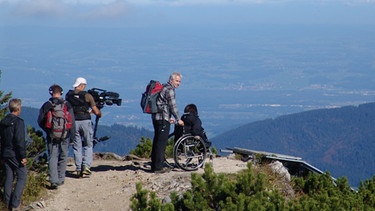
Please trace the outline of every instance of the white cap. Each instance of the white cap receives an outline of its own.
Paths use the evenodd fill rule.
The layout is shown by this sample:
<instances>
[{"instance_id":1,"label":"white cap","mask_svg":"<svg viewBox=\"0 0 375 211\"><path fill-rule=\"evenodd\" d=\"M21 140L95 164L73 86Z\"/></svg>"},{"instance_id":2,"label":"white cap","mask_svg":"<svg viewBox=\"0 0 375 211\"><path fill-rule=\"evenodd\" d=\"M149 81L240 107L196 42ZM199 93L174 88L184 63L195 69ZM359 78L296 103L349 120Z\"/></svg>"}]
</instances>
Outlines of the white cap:
<instances>
[{"instance_id":1,"label":"white cap","mask_svg":"<svg viewBox=\"0 0 375 211\"><path fill-rule=\"evenodd\" d=\"M81 84L87 84L86 79L82 77L78 77L73 85L73 88L75 88Z\"/></svg>"}]
</instances>

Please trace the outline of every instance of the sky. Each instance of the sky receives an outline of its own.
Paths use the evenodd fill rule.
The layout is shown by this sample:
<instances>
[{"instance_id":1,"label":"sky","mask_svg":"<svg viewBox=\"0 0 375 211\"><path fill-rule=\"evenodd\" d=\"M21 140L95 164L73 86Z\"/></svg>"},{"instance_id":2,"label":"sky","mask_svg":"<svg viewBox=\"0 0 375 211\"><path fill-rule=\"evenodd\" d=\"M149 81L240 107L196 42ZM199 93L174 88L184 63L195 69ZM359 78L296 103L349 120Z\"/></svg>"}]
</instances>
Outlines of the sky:
<instances>
[{"instance_id":1,"label":"sky","mask_svg":"<svg viewBox=\"0 0 375 211\"><path fill-rule=\"evenodd\" d=\"M101 26L112 27L161 25L166 24L214 24L227 23L282 24L305 23L318 24L323 23L346 24L375 24L375 0L203 0L90 0L0 0L0 25L16 25L79 26Z\"/></svg>"}]
</instances>

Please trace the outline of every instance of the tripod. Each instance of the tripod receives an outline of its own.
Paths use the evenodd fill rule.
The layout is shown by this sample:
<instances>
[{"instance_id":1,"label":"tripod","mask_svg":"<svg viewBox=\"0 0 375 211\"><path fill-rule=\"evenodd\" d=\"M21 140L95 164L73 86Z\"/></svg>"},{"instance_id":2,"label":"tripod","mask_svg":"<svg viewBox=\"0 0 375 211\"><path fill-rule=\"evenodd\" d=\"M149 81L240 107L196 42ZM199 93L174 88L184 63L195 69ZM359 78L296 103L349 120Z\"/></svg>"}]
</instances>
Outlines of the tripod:
<instances>
[{"instance_id":1,"label":"tripod","mask_svg":"<svg viewBox=\"0 0 375 211\"><path fill-rule=\"evenodd\" d=\"M93 146L94 148L96 144L100 142L106 141L106 140L110 139L110 136L105 136L98 138L96 137L97 127L98 129L98 124L100 117L96 116L94 127L93 136Z\"/></svg>"}]
</instances>

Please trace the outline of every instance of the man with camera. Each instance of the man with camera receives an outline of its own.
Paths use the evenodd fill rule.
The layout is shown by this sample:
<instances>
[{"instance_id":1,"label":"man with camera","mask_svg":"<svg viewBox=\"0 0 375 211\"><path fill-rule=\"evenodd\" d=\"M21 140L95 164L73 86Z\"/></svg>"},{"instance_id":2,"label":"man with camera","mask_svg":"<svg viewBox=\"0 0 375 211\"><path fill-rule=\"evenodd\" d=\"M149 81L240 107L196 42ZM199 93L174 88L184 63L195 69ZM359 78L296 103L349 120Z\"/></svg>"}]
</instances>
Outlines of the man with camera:
<instances>
[{"instance_id":1,"label":"man with camera","mask_svg":"<svg viewBox=\"0 0 375 211\"><path fill-rule=\"evenodd\" d=\"M91 175L90 169L93 158L93 132L91 118L91 113L93 113L100 118L102 114L100 110L97 106L93 96L89 93L85 91L87 83L86 78L78 77L73 85L74 90L70 90L66 95L66 99L73 107L75 118L76 131L74 140L73 145L73 149L76 168L76 172L78 177L88 176Z\"/></svg>"}]
</instances>

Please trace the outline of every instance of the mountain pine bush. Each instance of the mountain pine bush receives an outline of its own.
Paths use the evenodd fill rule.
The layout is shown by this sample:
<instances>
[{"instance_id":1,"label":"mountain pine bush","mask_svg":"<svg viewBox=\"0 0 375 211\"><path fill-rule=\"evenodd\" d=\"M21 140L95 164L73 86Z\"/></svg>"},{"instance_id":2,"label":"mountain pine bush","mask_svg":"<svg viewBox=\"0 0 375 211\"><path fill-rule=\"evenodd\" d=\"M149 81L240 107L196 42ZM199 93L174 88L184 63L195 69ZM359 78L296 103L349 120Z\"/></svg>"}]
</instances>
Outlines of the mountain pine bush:
<instances>
[{"instance_id":1,"label":"mountain pine bush","mask_svg":"<svg viewBox=\"0 0 375 211\"><path fill-rule=\"evenodd\" d=\"M295 194L293 198L280 192L280 187L276 187L274 181L274 175L270 175L266 165L254 167L249 161L247 169L236 174L216 174L210 165L205 165L205 170L203 174L192 173L191 180L192 188L181 194L174 192L170 194L171 202L164 204L156 202L155 193L143 189L140 183L137 184L137 192L132 198L132 204L131 208L134 210L293 210L375 210L375 177L362 183L358 191L351 189L348 182L347 178L343 177L334 181L329 172L322 174L311 173L305 178L295 178L290 182L293 188Z\"/></svg>"}]
</instances>

